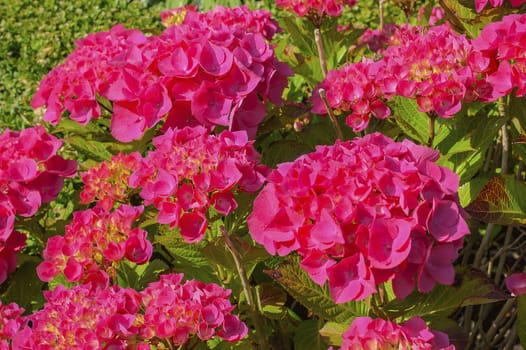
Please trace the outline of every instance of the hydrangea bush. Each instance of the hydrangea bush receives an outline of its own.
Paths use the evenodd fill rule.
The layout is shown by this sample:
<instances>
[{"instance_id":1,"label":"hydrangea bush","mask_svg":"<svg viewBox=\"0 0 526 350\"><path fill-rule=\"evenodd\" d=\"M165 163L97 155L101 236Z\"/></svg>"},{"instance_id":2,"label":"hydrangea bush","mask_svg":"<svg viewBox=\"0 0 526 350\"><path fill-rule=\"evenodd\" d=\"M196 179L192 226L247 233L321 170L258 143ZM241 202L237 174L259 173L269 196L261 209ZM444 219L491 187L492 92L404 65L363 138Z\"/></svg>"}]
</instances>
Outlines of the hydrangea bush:
<instances>
[{"instance_id":1,"label":"hydrangea bush","mask_svg":"<svg viewBox=\"0 0 526 350\"><path fill-rule=\"evenodd\" d=\"M274 1L273 12L244 6L204 11L191 4L161 12L162 33L114 25L111 29L78 39L70 55L44 77L30 105L43 109L43 124L19 131L4 130L0 139L0 349L368 349L508 349L526 342L526 311L523 226L526 222L524 171L526 115L523 107L525 91L524 42L526 19L521 1L492 1L467 4L450 0L417 8L399 3L410 24L393 21L381 0L378 28L364 28L348 21L364 5L357 1Z\"/></svg>"}]
</instances>

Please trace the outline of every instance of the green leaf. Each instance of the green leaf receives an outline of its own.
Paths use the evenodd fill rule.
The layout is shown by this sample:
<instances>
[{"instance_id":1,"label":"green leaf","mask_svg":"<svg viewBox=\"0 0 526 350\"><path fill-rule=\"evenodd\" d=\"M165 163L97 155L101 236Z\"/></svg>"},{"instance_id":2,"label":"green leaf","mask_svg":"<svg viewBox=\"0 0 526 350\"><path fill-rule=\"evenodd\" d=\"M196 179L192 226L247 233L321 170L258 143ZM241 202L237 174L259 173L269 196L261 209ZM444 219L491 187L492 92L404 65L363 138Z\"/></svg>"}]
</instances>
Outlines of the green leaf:
<instances>
[{"instance_id":1,"label":"green leaf","mask_svg":"<svg viewBox=\"0 0 526 350\"><path fill-rule=\"evenodd\" d=\"M467 107L460 113L452 119L439 118L435 121L437 132L432 146L441 153L441 157L437 163L447 167L459 175L461 183L468 181L479 172L483 165L488 148L493 142L499 131L507 118L496 115L490 115L496 111L490 108L480 109L475 116L467 116L469 107Z\"/></svg>"},{"instance_id":2,"label":"green leaf","mask_svg":"<svg viewBox=\"0 0 526 350\"><path fill-rule=\"evenodd\" d=\"M479 193L475 199L466 209L473 218L486 222L504 225L517 224L526 224L526 183L517 180L513 175L506 175L504 176L497 176L491 179Z\"/></svg>"},{"instance_id":3,"label":"green leaf","mask_svg":"<svg viewBox=\"0 0 526 350\"><path fill-rule=\"evenodd\" d=\"M172 231L172 232L165 234L154 236L154 243L162 245L176 260L196 267L200 267L209 266L209 260L203 255L202 250L207 243L202 241L202 242L191 244L184 241L179 234Z\"/></svg>"},{"instance_id":4,"label":"green leaf","mask_svg":"<svg viewBox=\"0 0 526 350\"><path fill-rule=\"evenodd\" d=\"M526 295L522 295L517 298L517 304L518 308L517 313L517 321L516 326L517 334L520 340L521 345L526 349Z\"/></svg>"},{"instance_id":5,"label":"green leaf","mask_svg":"<svg viewBox=\"0 0 526 350\"><path fill-rule=\"evenodd\" d=\"M161 250L164 249L169 255L167 258L168 262L172 265L174 270L185 273L185 279L196 279L208 283L220 283L209 260L203 255L202 250L207 242L202 241L198 243L189 244L182 239L178 233L171 232L166 234L158 235L154 236L154 243L162 246Z\"/></svg>"},{"instance_id":6,"label":"green leaf","mask_svg":"<svg viewBox=\"0 0 526 350\"><path fill-rule=\"evenodd\" d=\"M315 283L300 266L298 259L291 259L288 263L282 264L277 270L273 270L266 272L272 277L290 294L299 302L311 311L316 315L327 320L339 322L347 322L356 316L366 316L369 312L369 306L366 301L343 303L345 304L336 304L333 300L328 289L327 285L322 287Z\"/></svg>"},{"instance_id":7,"label":"green leaf","mask_svg":"<svg viewBox=\"0 0 526 350\"><path fill-rule=\"evenodd\" d=\"M469 37L474 38L478 36L481 29L491 22L499 21L503 16L515 12L503 7L498 7L494 8L489 6L480 13L475 13L474 2L472 1L460 0L439 0L440 5L445 11L445 17L451 24L453 28L462 33L466 33Z\"/></svg>"},{"instance_id":8,"label":"green leaf","mask_svg":"<svg viewBox=\"0 0 526 350\"><path fill-rule=\"evenodd\" d=\"M429 118L427 114L419 111L417 103L414 99L405 98L400 96L396 96L391 99L391 104L393 111L394 120L404 133L411 138L421 144L427 144L429 137Z\"/></svg>"},{"instance_id":9,"label":"green leaf","mask_svg":"<svg viewBox=\"0 0 526 350\"><path fill-rule=\"evenodd\" d=\"M44 284L39 278L35 270L41 261L35 257L28 256L26 255L24 260L16 270L14 273L9 276L9 280L5 282L8 286L4 293L1 296L2 303L7 304L11 302L15 302L27 312L35 311L41 308L44 302L42 292Z\"/></svg>"},{"instance_id":10,"label":"green leaf","mask_svg":"<svg viewBox=\"0 0 526 350\"><path fill-rule=\"evenodd\" d=\"M53 134L64 133L69 134L80 135L84 136L92 134L101 134L105 131L98 127L97 123L93 122L89 123L84 126L82 126L77 122L68 118L62 118L60 122L53 128L52 132Z\"/></svg>"},{"instance_id":11,"label":"green leaf","mask_svg":"<svg viewBox=\"0 0 526 350\"><path fill-rule=\"evenodd\" d=\"M67 143L68 143L73 147L79 152L94 160L99 161L103 161L108 160L112 157L112 153L108 151L106 146L104 143L92 140L87 140L86 138L79 136L70 136L65 139Z\"/></svg>"},{"instance_id":12,"label":"green leaf","mask_svg":"<svg viewBox=\"0 0 526 350\"><path fill-rule=\"evenodd\" d=\"M138 274L134 268L133 263L127 261L123 261L117 269L117 281L118 285L124 288L134 288L136 285L139 278Z\"/></svg>"},{"instance_id":13,"label":"green leaf","mask_svg":"<svg viewBox=\"0 0 526 350\"><path fill-rule=\"evenodd\" d=\"M285 305L287 298L286 293L280 288L272 283L266 282L260 284L256 286L256 291L258 296L258 300L260 304L259 307L264 315L269 318L274 319L280 319L285 316L287 311Z\"/></svg>"},{"instance_id":14,"label":"green leaf","mask_svg":"<svg viewBox=\"0 0 526 350\"><path fill-rule=\"evenodd\" d=\"M298 141L292 140L281 140L270 143L263 152L262 157L263 163L269 166L269 167L273 167L282 162L292 161L302 154L312 151L310 147L305 144Z\"/></svg>"},{"instance_id":15,"label":"green leaf","mask_svg":"<svg viewBox=\"0 0 526 350\"><path fill-rule=\"evenodd\" d=\"M342 334L347 331L350 325L346 323L327 322L319 331L321 336L328 339L328 344L336 346L341 346L343 340L342 338Z\"/></svg>"},{"instance_id":16,"label":"green leaf","mask_svg":"<svg viewBox=\"0 0 526 350\"><path fill-rule=\"evenodd\" d=\"M282 15L278 20L280 21L280 25L290 37L290 41L307 57L317 56L317 51L314 36L314 26L308 21L290 14Z\"/></svg>"},{"instance_id":17,"label":"green leaf","mask_svg":"<svg viewBox=\"0 0 526 350\"><path fill-rule=\"evenodd\" d=\"M140 265L127 261L122 261L117 271L118 284L123 287L128 287L137 290L143 290L150 283L158 280L160 273L168 269L168 265L160 259L155 259L144 264Z\"/></svg>"},{"instance_id":18,"label":"green leaf","mask_svg":"<svg viewBox=\"0 0 526 350\"><path fill-rule=\"evenodd\" d=\"M330 21L326 21L328 28L321 31L327 63L328 69L336 69L347 61L347 56L350 46L356 43L357 39L362 35L365 30L363 29L350 29L343 31L336 30L337 23L334 19Z\"/></svg>"},{"instance_id":19,"label":"green leaf","mask_svg":"<svg viewBox=\"0 0 526 350\"><path fill-rule=\"evenodd\" d=\"M303 350L307 349L312 350L327 350L327 345L323 342L319 332L323 324L322 320L311 319L302 322L296 329L294 335L294 350Z\"/></svg>"},{"instance_id":20,"label":"green leaf","mask_svg":"<svg viewBox=\"0 0 526 350\"><path fill-rule=\"evenodd\" d=\"M458 190L459 197L461 206L465 207L472 203L480 192L488 182L490 180L485 176L481 176L473 179L461 185Z\"/></svg>"},{"instance_id":21,"label":"green leaf","mask_svg":"<svg viewBox=\"0 0 526 350\"><path fill-rule=\"evenodd\" d=\"M518 154L523 161L526 160L526 112L524 106L526 100L524 97L520 98L513 96L509 96L508 114L511 118L510 128L513 148L513 152Z\"/></svg>"},{"instance_id":22,"label":"green leaf","mask_svg":"<svg viewBox=\"0 0 526 350\"><path fill-rule=\"evenodd\" d=\"M216 238L208 243L202 250L203 255L211 262L215 264L220 265L233 272L236 272L236 266L233 258L225 243L223 238Z\"/></svg>"},{"instance_id":23,"label":"green leaf","mask_svg":"<svg viewBox=\"0 0 526 350\"><path fill-rule=\"evenodd\" d=\"M503 292L485 275L481 272L474 269L463 268L458 270L456 276L456 281L452 286L438 285L429 293L425 294L416 291L403 300L394 300L381 307L389 315L394 318L402 317L404 319L408 319L415 316L419 316L425 319L434 318L438 315L443 316L453 312L457 308L465 306L491 303L507 299L509 296Z\"/></svg>"}]
</instances>

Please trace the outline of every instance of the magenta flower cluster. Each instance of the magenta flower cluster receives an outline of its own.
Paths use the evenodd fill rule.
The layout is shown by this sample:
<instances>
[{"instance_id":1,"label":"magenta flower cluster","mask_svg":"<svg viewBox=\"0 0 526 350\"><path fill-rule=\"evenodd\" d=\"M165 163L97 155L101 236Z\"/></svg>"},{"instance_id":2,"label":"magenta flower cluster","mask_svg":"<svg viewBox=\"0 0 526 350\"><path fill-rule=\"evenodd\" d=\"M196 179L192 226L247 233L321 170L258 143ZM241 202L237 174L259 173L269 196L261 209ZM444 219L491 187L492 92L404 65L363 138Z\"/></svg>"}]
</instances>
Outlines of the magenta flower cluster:
<instances>
[{"instance_id":1,"label":"magenta flower cluster","mask_svg":"<svg viewBox=\"0 0 526 350\"><path fill-rule=\"evenodd\" d=\"M267 41L271 41L276 33L281 31L277 21L272 18L270 12L262 9L258 10L249 10L247 4L239 7L227 8L219 5L212 11L202 13L198 12L196 7L191 5L186 6L163 11L160 15L162 20L168 27L171 23L176 25L185 22L190 23L197 20L213 27L228 26L237 35L242 35L242 32L257 33L261 33Z\"/></svg>"},{"instance_id":2,"label":"magenta flower cluster","mask_svg":"<svg viewBox=\"0 0 526 350\"><path fill-rule=\"evenodd\" d=\"M0 350L11 350L10 344L13 338L17 333L24 322L22 315L25 310L21 308L15 303L11 303L7 305L3 305L0 301Z\"/></svg>"},{"instance_id":3,"label":"magenta flower cluster","mask_svg":"<svg viewBox=\"0 0 526 350\"><path fill-rule=\"evenodd\" d=\"M505 1L503 0L475 0L475 6L476 12L480 12L487 6L488 2L490 3L491 7L499 7L503 5ZM526 2L525 0L509 0L509 3L513 9L519 7Z\"/></svg>"},{"instance_id":4,"label":"magenta flower cluster","mask_svg":"<svg viewBox=\"0 0 526 350\"><path fill-rule=\"evenodd\" d=\"M367 127L371 115L382 120L390 115L390 111L384 102L396 95L415 99L421 112L432 113L444 118L449 118L459 112L463 103L476 101L491 102L514 91L517 97L526 95L526 70L525 51L521 43L526 40L526 14L507 15L500 21L488 24L475 39L469 40L453 31L447 24L436 26L426 30L422 27L400 26L386 26L385 32L368 31L362 39L362 43L367 45L382 57L376 61L365 59L361 62L348 64L337 70L330 71L326 79L317 87L313 96L313 113L326 114L326 109L317 91L321 88L325 89L329 104L336 114L347 114L346 122L356 132L361 131Z\"/></svg>"},{"instance_id":5,"label":"magenta flower cluster","mask_svg":"<svg viewBox=\"0 0 526 350\"><path fill-rule=\"evenodd\" d=\"M17 261L15 253L25 246L26 236L14 230L16 214L25 217L32 217L43 203L47 203L55 199L62 188L65 177L71 177L76 174L77 162L72 160L67 160L56 154L62 145L62 141L47 133L43 127L39 126L18 131L5 130L0 136L0 283L4 282L9 274L16 268Z\"/></svg>"},{"instance_id":6,"label":"magenta flower cluster","mask_svg":"<svg viewBox=\"0 0 526 350\"><path fill-rule=\"evenodd\" d=\"M183 274L169 274L161 276L160 282L151 283L144 291L138 292L133 289L115 286L82 284L68 289L59 284L54 290L45 292L46 302L43 309L24 317L20 317L20 309L10 308L8 313L0 311L4 325L3 332L11 336L11 348L4 347L12 350L31 349L41 350L80 349L129 349L146 350L155 349L160 344L184 345L193 335L204 341L216 336L229 341L236 341L246 336L248 330L245 324L236 316L231 314L233 307L228 299L230 292L215 284L207 284L191 280L181 283Z\"/></svg>"},{"instance_id":7,"label":"magenta flower cluster","mask_svg":"<svg viewBox=\"0 0 526 350\"><path fill-rule=\"evenodd\" d=\"M352 320L351 326L343 335L343 342L340 350L352 350L356 349L367 350L385 350L402 349L435 350L454 350L455 346L449 344L449 340L447 334L429 329L424 320L418 317L414 317L402 324L397 324L391 321L380 319L372 319L368 317L358 317Z\"/></svg>"},{"instance_id":8,"label":"magenta flower cluster","mask_svg":"<svg viewBox=\"0 0 526 350\"><path fill-rule=\"evenodd\" d=\"M122 205L112 212L101 207L74 212L72 221L66 227L65 236L53 236L48 239L46 247L43 252L44 261L37 267L37 272L40 279L47 282L51 280L60 274L64 275L68 282L85 282L90 281L97 284L104 284L111 277L115 277L116 269L124 258L136 264L145 264L151 257L153 248L147 237L147 232L139 228L132 228L133 224L142 213L143 207L135 207L127 205Z\"/></svg>"},{"instance_id":9,"label":"magenta flower cluster","mask_svg":"<svg viewBox=\"0 0 526 350\"><path fill-rule=\"evenodd\" d=\"M271 254L286 255L296 250L302 258L301 265L316 283L322 285L328 280L331 294L337 303L363 299L376 292L376 285L392 280L394 292L398 298L404 298L417 286L420 292L429 292L437 283L452 284L454 280L453 262L469 229L461 214L457 196L458 178L453 172L434 163L439 156L436 151L407 141L395 142L377 132L349 142L339 142L332 146L319 146L315 152L301 156L292 163L282 163L267 178L268 182L255 200L253 210L247 221L251 236Z\"/></svg>"},{"instance_id":10,"label":"magenta flower cluster","mask_svg":"<svg viewBox=\"0 0 526 350\"><path fill-rule=\"evenodd\" d=\"M379 77L385 69L384 61L375 62L369 59L365 59L361 62L351 64L347 64L337 70L330 70L325 79L317 88L313 97L313 105L312 112L320 114L326 114L327 110L318 92L320 88L325 89L329 104L337 115L350 112L346 117L346 124L351 127L356 131L364 130L367 126L371 115L379 119L385 119L391 114L391 110L386 104L383 82Z\"/></svg>"},{"instance_id":11,"label":"magenta flower cluster","mask_svg":"<svg viewBox=\"0 0 526 350\"><path fill-rule=\"evenodd\" d=\"M369 32L363 42L371 44L382 56L378 61L366 59L361 62L348 64L337 70L330 71L327 77L318 87L326 90L328 102L337 114L348 114L346 122L356 132L364 130L367 126L371 115L380 119L388 118L390 111L384 102L396 95L416 99L420 112L435 112L439 117L450 118L461 109L461 101L488 100L486 82L478 80L476 74L465 64L472 49L468 40L451 29L449 25L445 24L427 29L417 26L387 27L387 34ZM313 113L326 114L327 112L318 93L313 94Z\"/></svg>"},{"instance_id":12,"label":"magenta flower cluster","mask_svg":"<svg viewBox=\"0 0 526 350\"><path fill-rule=\"evenodd\" d=\"M231 292L214 283L207 284L194 280L187 281L181 285L183 274L162 275L159 282L151 283L148 288L141 292L141 298L144 310L144 319L140 335L145 339L150 339L155 337L172 339L174 344L178 345L186 343L189 335L197 334L200 340L208 340L216 334L223 339L232 342L237 341L245 337L248 331L247 327L237 316L230 314L234 307L228 299Z\"/></svg>"},{"instance_id":13,"label":"magenta flower cluster","mask_svg":"<svg viewBox=\"0 0 526 350\"><path fill-rule=\"evenodd\" d=\"M164 135L154 138L153 143L156 149L150 152L142 161L138 169L130 176L129 183L132 187L141 189L140 195L144 200L145 205L153 204L159 211L158 218L159 223L178 227L183 238L188 242L200 241L206 231L208 210L212 206L219 214L228 215L238 207L233 191L256 192L263 184L267 168L258 164L259 155L252 146L253 142L248 140L246 132L242 131L233 132L224 131L217 135L212 135L203 127L186 128L182 129L168 129Z\"/></svg>"},{"instance_id":14,"label":"magenta flower cluster","mask_svg":"<svg viewBox=\"0 0 526 350\"><path fill-rule=\"evenodd\" d=\"M66 58L65 62L52 70L42 81L38 90L31 103L33 107L47 106L43 119L53 124L58 123L63 113L68 110L70 118L84 125L94 118L101 117L101 108L96 96L101 96L112 103L111 133L118 141L127 142L140 138L146 130L165 120L164 127L203 125L208 128L220 125L232 130L246 130L253 137L266 112L264 102L281 103L281 95L287 84L287 76L292 75L290 68L276 59L273 48L268 41L279 28L266 11L260 10L254 14L245 7L234 9L219 7L205 15L188 10L181 24L168 27L161 35L147 37L138 30L127 30L121 25L114 26L110 31L91 34L77 42L77 48Z\"/></svg>"},{"instance_id":15,"label":"magenta flower cluster","mask_svg":"<svg viewBox=\"0 0 526 350\"><path fill-rule=\"evenodd\" d=\"M276 0L276 4L277 6L286 10L295 12L299 17L308 16L313 16L322 17L327 16L336 17L340 16L345 5L351 7L356 4L357 0Z\"/></svg>"},{"instance_id":16,"label":"magenta flower cluster","mask_svg":"<svg viewBox=\"0 0 526 350\"><path fill-rule=\"evenodd\" d=\"M472 69L479 74L481 74L492 88L492 101L511 93L516 88L515 94L519 97L526 95L526 49L523 44L526 40L526 14L518 14L504 17L501 21L488 24L481 32L479 36L472 41L472 44L474 49L469 58L469 64Z\"/></svg>"},{"instance_id":17,"label":"magenta flower cluster","mask_svg":"<svg viewBox=\"0 0 526 350\"><path fill-rule=\"evenodd\" d=\"M94 202L99 206L108 211L114 207L115 203L124 203L130 194L130 188L128 184L128 178L139 167L141 156L137 151L130 154L120 153L112 157L109 161L105 161L96 166L91 168L80 174L84 187L80 194L81 204L86 204Z\"/></svg>"}]
</instances>

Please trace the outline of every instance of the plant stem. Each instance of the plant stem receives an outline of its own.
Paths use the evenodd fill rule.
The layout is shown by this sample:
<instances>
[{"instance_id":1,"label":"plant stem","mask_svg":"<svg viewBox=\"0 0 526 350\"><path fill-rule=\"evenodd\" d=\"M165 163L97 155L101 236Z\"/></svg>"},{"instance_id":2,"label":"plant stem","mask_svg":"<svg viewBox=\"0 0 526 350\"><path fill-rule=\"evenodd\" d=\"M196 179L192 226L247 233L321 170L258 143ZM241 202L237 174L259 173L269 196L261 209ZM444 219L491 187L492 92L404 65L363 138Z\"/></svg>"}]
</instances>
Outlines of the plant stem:
<instances>
[{"instance_id":1,"label":"plant stem","mask_svg":"<svg viewBox=\"0 0 526 350\"><path fill-rule=\"evenodd\" d=\"M436 115L433 111L432 113L428 113L429 121L429 133L428 146L431 148L435 137L435 123Z\"/></svg>"},{"instance_id":2,"label":"plant stem","mask_svg":"<svg viewBox=\"0 0 526 350\"><path fill-rule=\"evenodd\" d=\"M502 146L501 171L501 175L507 174L508 172L508 162L510 150L510 147L509 136L507 128L507 124L506 123L502 126L501 130L502 140L501 138Z\"/></svg>"},{"instance_id":3,"label":"plant stem","mask_svg":"<svg viewBox=\"0 0 526 350\"><path fill-rule=\"evenodd\" d=\"M321 33L319 27L314 30L315 41L317 48L319 56L321 69L323 74L324 79L327 75L327 64L324 47L323 48L323 43Z\"/></svg>"},{"instance_id":4,"label":"plant stem","mask_svg":"<svg viewBox=\"0 0 526 350\"><path fill-rule=\"evenodd\" d=\"M379 22L380 31L383 32L384 28L384 0L379 0Z\"/></svg>"},{"instance_id":5,"label":"plant stem","mask_svg":"<svg viewBox=\"0 0 526 350\"><path fill-rule=\"evenodd\" d=\"M246 297L247 303L249 307L249 314L254 324L255 329L259 344L262 349L268 349L269 347L263 330L262 321L259 313L256 309L256 305L253 297L252 290L248 281L246 272L242 263L240 255L230 237L224 226L220 226L220 230L227 246L232 256L239 276L241 281L242 287Z\"/></svg>"},{"instance_id":6,"label":"plant stem","mask_svg":"<svg viewBox=\"0 0 526 350\"><path fill-rule=\"evenodd\" d=\"M502 277L505 261L507 257L507 254L503 253L499 258L498 262L497 269L495 276L494 281L497 285L500 283L501 275ZM511 224L507 229L504 242L502 249L506 250L509 249L510 243L512 237L513 227Z\"/></svg>"},{"instance_id":7,"label":"plant stem","mask_svg":"<svg viewBox=\"0 0 526 350\"><path fill-rule=\"evenodd\" d=\"M515 298L511 298L513 299L508 299L505 304L500 311L495 320L486 334L485 339L487 343L491 343L492 338L493 338L499 329L499 326L501 322L504 318L510 309L511 309L515 302Z\"/></svg>"},{"instance_id":8,"label":"plant stem","mask_svg":"<svg viewBox=\"0 0 526 350\"><path fill-rule=\"evenodd\" d=\"M482 257L485 251L490 239L491 233L494 227L494 224L490 223L487 226L485 235L483 237L480 245L476 253L474 261L473 266L477 268L481 268L481 263Z\"/></svg>"},{"instance_id":9,"label":"plant stem","mask_svg":"<svg viewBox=\"0 0 526 350\"><path fill-rule=\"evenodd\" d=\"M504 122L501 128L501 141L502 147L501 170L502 175L508 173L508 164L510 149L510 145L509 136L507 128L507 122ZM505 98L506 97L502 97L497 100L497 106L500 116L506 118L507 116L507 107L506 109L507 104Z\"/></svg>"},{"instance_id":10,"label":"plant stem","mask_svg":"<svg viewBox=\"0 0 526 350\"><path fill-rule=\"evenodd\" d=\"M344 139L342 131L334 114L329 104L325 90L323 88L319 88L319 93L325 107L330 118L338 138L338 139L342 140Z\"/></svg>"}]
</instances>

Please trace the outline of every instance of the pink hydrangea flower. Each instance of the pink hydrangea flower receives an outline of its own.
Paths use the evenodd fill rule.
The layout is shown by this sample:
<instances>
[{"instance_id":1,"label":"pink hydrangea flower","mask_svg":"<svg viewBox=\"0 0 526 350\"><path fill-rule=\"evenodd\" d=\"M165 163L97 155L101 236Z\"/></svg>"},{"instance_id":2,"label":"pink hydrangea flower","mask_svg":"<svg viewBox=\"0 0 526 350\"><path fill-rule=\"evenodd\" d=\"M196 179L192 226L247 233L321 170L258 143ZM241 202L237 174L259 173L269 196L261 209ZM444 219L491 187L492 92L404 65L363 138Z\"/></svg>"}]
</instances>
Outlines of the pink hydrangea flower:
<instances>
[{"instance_id":1,"label":"pink hydrangea flower","mask_svg":"<svg viewBox=\"0 0 526 350\"><path fill-rule=\"evenodd\" d=\"M488 101L493 101L512 92L516 88L515 95L519 97L526 95L526 79L525 56L526 52L523 46L516 44L524 41L526 37L526 14L519 14L506 16L500 21L491 23L484 27L478 37L472 40L473 50L468 59L469 65L473 71L479 73L484 77L489 96Z\"/></svg>"},{"instance_id":2,"label":"pink hydrangea flower","mask_svg":"<svg viewBox=\"0 0 526 350\"><path fill-rule=\"evenodd\" d=\"M114 206L115 202L123 202L129 194L130 188L128 184L128 178L139 166L141 157L139 153L135 152L127 155L121 153L111 158L111 160L103 162L97 166L91 168L87 171L80 174L85 187L80 194L81 204L87 204L96 201L96 206L100 206L109 211Z\"/></svg>"},{"instance_id":3,"label":"pink hydrangea flower","mask_svg":"<svg viewBox=\"0 0 526 350\"><path fill-rule=\"evenodd\" d=\"M110 31L92 34L76 42L77 48L66 58L65 62L52 70L43 80L31 103L34 108L46 106L44 119L53 124L58 123L64 111L68 111L72 119L84 125L94 118L100 118L101 110L96 96L103 97L112 103L111 132L118 141L127 142L140 138L146 130L165 120L164 129L177 126L203 125L210 129L218 125L226 127L231 130L246 130L253 138L266 110L264 103L268 101L280 106L282 93L287 84L287 77L293 74L289 67L276 59L273 47L268 43L279 28L267 11L251 11L246 7L231 9L220 7L203 15L189 7L175 13L184 17L179 24L170 26L160 35L147 37L139 31L126 29L121 25L114 26Z\"/></svg>"},{"instance_id":4,"label":"pink hydrangea flower","mask_svg":"<svg viewBox=\"0 0 526 350\"><path fill-rule=\"evenodd\" d=\"M329 104L336 114L347 115L346 122L356 132L364 130L367 126L371 116L381 119L387 118L391 112L385 102L394 96L400 96L415 99L421 112L432 113L444 118L450 118L460 110L462 101L487 100L489 96L485 88L487 84L484 79L479 79L466 62L472 50L470 42L462 35L457 34L446 24L427 29L417 26L402 25L401 27L387 26L385 33L369 32L361 41L370 45L382 56L377 62L366 58L360 62L347 64L338 70L330 71L327 77L314 92L313 99L313 113L327 114L318 92L320 88L325 88Z\"/></svg>"},{"instance_id":5,"label":"pink hydrangea flower","mask_svg":"<svg viewBox=\"0 0 526 350\"><path fill-rule=\"evenodd\" d=\"M83 211L74 212L72 222L66 226L66 232L64 236L54 236L48 239L43 255L44 260L37 268L38 277L44 281L49 281L62 272L69 282L84 282L94 279L103 281L115 273L115 264L125 258L132 262L139 264L144 264L150 259L153 249L152 245L147 238L147 232L139 228L132 228L132 224L142 213L143 207L134 207L126 205L122 205L112 212L101 207L97 207ZM101 272L105 276L100 276Z\"/></svg>"},{"instance_id":6,"label":"pink hydrangea flower","mask_svg":"<svg viewBox=\"0 0 526 350\"><path fill-rule=\"evenodd\" d=\"M258 164L259 156L253 147L253 142L248 140L246 133L241 131L236 132L224 131L217 136L208 134L207 130L202 127L187 128L181 129L168 129L165 134L154 139L155 150L150 152L130 178L129 182L132 187L141 188L140 196L144 199L146 205L152 204L159 210L158 219L159 223L179 228L182 236L188 242L201 241L207 226L207 210L212 206L219 214L228 215L238 207L234 195L236 191L255 192L262 186L267 168Z\"/></svg>"},{"instance_id":7,"label":"pink hydrangea flower","mask_svg":"<svg viewBox=\"0 0 526 350\"><path fill-rule=\"evenodd\" d=\"M353 131L358 132L364 130L367 126L371 115L379 119L386 119L392 112L385 103L386 99L383 89L382 72L385 68L384 61L375 62L366 58L362 62L347 64L337 70L332 70L328 72L327 76L321 84L317 87L313 96L313 107L312 112L320 114L327 114L327 110L319 94L319 89L324 88L326 91L327 99L331 107L338 115L351 112L346 116L346 124L352 127Z\"/></svg>"},{"instance_id":8,"label":"pink hydrangea flower","mask_svg":"<svg viewBox=\"0 0 526 350\"><path fill-rule=\"evenodd\" d=\"M44 291L46 302L43 309L28 316L25 320L29 325L23 327L13 338L13 349L58 349L97 349L110 348L125 349L127 344L131 346L137 342L135 338L139 331L140 321L138 315L140 304L140 296L136 290L105 286L93 289L91 285L78 285L68 290L60 284L52 291ZM115 347L110 346L120 344Z\"/></svg>"},{"instance_id":9,"label":"pink hydrangea flower","mask_svg":"<svg viewBox=\"0 0 526 350\"><path fill-rule=\"evenodd\" d=\"M0 283L4 282L9 274L15 270L17 263L16 253L25 247L26 236L14 230L16 215L27 217L34 215L41 205L55 199L62 188L64 179L76 175L77 162L73 160L67 160L56 154L62 145L62 141L47 133L43 126L29 128L19 131L5 130L0 136Z\"/></svg>"},{"instance_id":10,"label":"pink hydrangea flower","mask_svg":"<svg viewBox=\"0 0 526 350\"><path fill-rule=\"evenodd\" d=\"M413 349L426 350L455 350L454 346L449 344L448 336L444 333L430 330L426 324L421 318L415 317L402 324L397 324L388 320L378 319L372 319L368 317L357 317L353 321L349 329L343 335L343 342L340 350L351 350L355 349L370 350Z\"/></svg>"},{"instance_id":11,"label":"pink hydrangea flower","mask_svg":"<svg viewBox=\"0 0 526 350\"><path fill-rule=\"evenodd\" d=\"M4 305L0 301L0 350L10 350L13 337L17 334L22 326L24 321L22 316L24 309L19 307L16 303L12 303Z\"/></svg>"},{"instance_id":12,"label":"pink hydrangea flower","mask_svg":"<svg viewBox=\"0 0 526 350\"><path fill-rule=\"evenodd\" d=\"M355 5L357 1L355 0L276 0L276 4L277 6L286 10L295 12L299 16L320 17L327 16L336 17L340 16L345 5L351 7Z\"/></svg>"},{"instance_id":13,"label":"pink hydrangea flower","mask_svg":"<svg viewBox=\"0 0 526 350\"><path fill-rule=\"evenodd\" d=\"M250 232L255 241L263 245L269 253L284 256L296 250L302 258L301 265L317 284L323 285L327 280L334 300L338 303L363 299L376 292L376 286L392 279L395 293L400 298L407 296L416 285L419 291L428 293L437 283L452 284L454 280L453 262L469 229L463 218L457 195L458 177L448 169L435 164L439 154L431 149L417 145L409 141L395 142L377 132L349 142L339 142L332 146L319 146L315 152L301 156L293 162L280 164L267 178L267 183L254 201L253 210L247 221Z\"/></svg>"},{"instance_id":14,"label":"pink hydrangea flower","mask_svg":"<svg viewBox=\"0 0 526 350\"><path fill-rule=\"evenodd\" d=\"M237 341L245 337L249 331L247 327L237 316L230 314L234 307L228 299L231 292L213 283L207 284L194 280L190 280L182 283L183 274L162 275L160 281L152 283L141 293L142 303L144 310L144 322L141 328L140 335L145 339L150 339L154 337L171 339L174 345L183 345L191 336L196 335L202 340L207 340L216 335L225 340L232 342Z\"/></svg>"},{"instance_id":15,"label":"pink hydrangea flower","mask_svg":"<svg viewBox=\"0 0 526 350\"><path fill-rule=\"evenodd\" d=\"M43 292L46 300L43 309L21 318L23 310L12 304L5 306L0 305L0 349L12 350L33 349L41 350L54 349L130 349L147 350L160 343L180 346L185 344L189 338L195 336L202 340L208 340L215 336L230 342L238 341L247 335L249 329L239 318L231 313L235 306L228 301L231 291L212 283L208 284L192 280L182 283L183 274L161 275L160 281L151 283L140 293L133 289L107 285L108 281L96 284L90 283L77 285L69 289L59 284L54 290Z\"/></svg>"}]
</instances>

